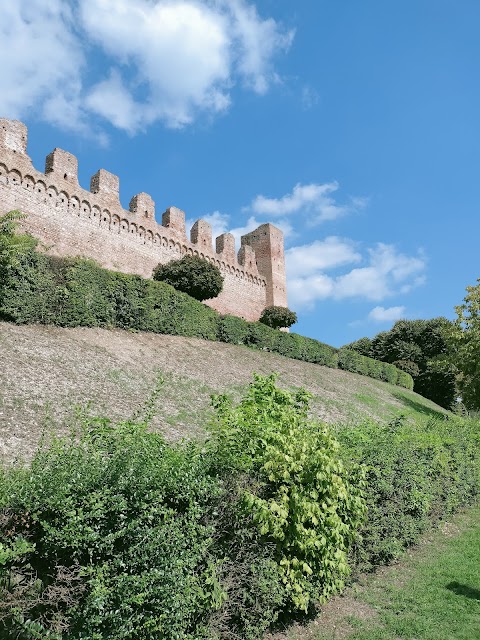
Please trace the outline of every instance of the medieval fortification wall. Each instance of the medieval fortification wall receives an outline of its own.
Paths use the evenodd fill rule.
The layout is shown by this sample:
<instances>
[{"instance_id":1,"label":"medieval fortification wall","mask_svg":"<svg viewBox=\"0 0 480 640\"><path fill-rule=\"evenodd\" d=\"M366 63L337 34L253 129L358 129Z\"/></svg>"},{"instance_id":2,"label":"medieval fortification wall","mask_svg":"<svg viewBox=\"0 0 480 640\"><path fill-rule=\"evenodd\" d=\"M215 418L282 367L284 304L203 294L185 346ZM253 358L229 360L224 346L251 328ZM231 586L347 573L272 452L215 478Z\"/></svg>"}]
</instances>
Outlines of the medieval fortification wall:
<instances>
[{"instance_id":1,"label":"medieval fortification wall","mask_svg":"<svg viewBox=\"0 0 480 640\"><path fill-rule=\"evenodd\" d=\"M227 232L216 238L214 250L211 225L202 219L195 222L187 240L184 211L172 206L163 213L161 226L155 219L155 203L147 193L140 193L131 199L128 212L122 208L119 198L119 178L101 168L91 179L89 192L81 188L78 182L78 165L76 156L57 148L46 157L45 174L35 170L27 153L27 127L19 121L0 119L0 214L17 209L28 215L21 226L43 243L49 253L59 256L79 256L92 258L105 268L150 277L155 266L186 255L199 255L216 264L224 277L224 288L219 297L205 302L221 313L237 315L249 320L257 320L264 308L270 305L287 306L283 233L271 224L264 224L241 238L241 246L237 254L234 236Z\"/></svg>"}]
</instances>

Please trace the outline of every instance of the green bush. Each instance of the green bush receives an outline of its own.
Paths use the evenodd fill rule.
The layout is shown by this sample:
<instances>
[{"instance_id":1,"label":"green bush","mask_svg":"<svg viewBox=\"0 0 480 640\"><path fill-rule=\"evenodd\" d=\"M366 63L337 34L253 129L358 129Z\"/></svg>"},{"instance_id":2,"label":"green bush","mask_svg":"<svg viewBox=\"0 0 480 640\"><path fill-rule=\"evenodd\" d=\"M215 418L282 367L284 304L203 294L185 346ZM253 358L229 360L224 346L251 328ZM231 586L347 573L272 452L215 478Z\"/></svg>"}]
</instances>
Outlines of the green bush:
<instances>
[{"instance_id":1,"label":"green bush","mask_svg":"<svg viewBox=\"0 0 480 640\"><path fill-rule=\"evenodd\" d=\"M305 391L287 392L276 387L275 376L256 376L241 402L235 406L224 396L214 398L215 414L206 443L167 444L161 436L148 430L153 401L147 407L147 418L115 424L109 420L80 415L79 425L69 437L41 446L29 467L0 467L0 637L62 640L153 639L215 640L221 637L257 640L282 612L287 616L297 610L305 610L339 590L352 565L358 573L393 560L433 522L478 498L480 486L480 433L478 421L455 418L407 422L402 416L385 425L369 421L356 425L337 426L335 431L308 418L309 395Z\"/></svg>"},{"instance_id":2,"label":"green bush","mask_svg":"<svg viewBox=\"0 0 480 640\"><path fill-rule=\"evenodd\" d=\"M269 306L264 309L259 319L260 322L274 329L283 328L287 328L296 323L297 321L297 314L286 307L276 306Z\"/></svg>"},{"instance_id":3,"label":"green bush","mask_svg":"<svg viewBox=\"0 0 480 640\"><path fill-rule=\"evenodd\" d=\"M250 326L248 322L236 316L226 315L220 317L218 320L218 339L223 342L234 344L245 344L248 335L250 330Z\"/></svg>"},{"instance_id":4,"label":"green bush","mask_svg":"<svg viewBox=\"0 0 480 640\"><path fill-rule=\"evenodd\" d=\"M368 508L368 515L361 530L361 543L356 546L351 557L359 572L394 560L405 547L415 542L431 522L450 514L461 506L472 502L479 493L480 467L480 438L477 424L459 419L440 419L410 422L400 418L388 424L382 425L372 421L367 421L353 428L349 426L340 427L337 434L342 446L342 454L347 459L365 464L367 468L367 486L365 492Z\"/></svg>"},{"instance_id":5,"label":"green bush","mask_svg":"<svg viewBox=\"0 0 480 640\"><path fill-rule=\"evenodd\" d=\"M63 638L175 639L180 637L193 640L209 637L207 626L210 613L220 606L225 594L218 581L216 565L211 559L214 508L221 494L220 482L208 475L206 462L193 445L167 446L159 434L147 433L145 425L126 423L114 426L107 420L85 420L77 439L55 441L51 447L37 453L29 470L11 476L2 486L1 505L3 511L2 544L10 547L15 540L25 540L28 548L7 562L10 574L22 579L10 594L12 607L8 616L2 610L4 630L15 636L20 630L27 631L23 622L31 619L43 632L39 635L21 635L26 638L47 637L53 631ZM31 584L30 594L25 592L22 582ZM2 596L8 587L4 582Z\"/></svg>"},{"instance_id":6,"label":"green bush","mask_svg":"<svg viewBox=\"0 0 480 640\"><path fill-rule=\"evenodd\" d=\"M413 381L408 373L399 371L394 365L387 363L382 363L382 379L387 382L391 384L397 384L400 379L400 374L402 374L402 380L409 383L407 388L413 389ZM406 387L406 384L401 385Z\"/></svg>"},{"instance_id":7,"label":"green bush","mask_svg":"<svg viewBox=\"0 0 480 640\"><path fill-rule=\"evenodd\" d=\"M308 418L309 394L302 390L292 394L275 386L275 375L266 377L256 376L242 402L235 408L226 396L221 396L216 399L217 418L211 426L214 459L219 471L228 469L232 474L246 475L250 478L243 495L243 509L250 515L265 543L272 545L279 575L286 589L290 606L306 611L313 602L325 600L343 586L343 579L349 572L347 553L355 539L355 532L365 513L362 496L363 472L361 465L351 464L347 470L341 461L336 440L326 425L311 422Z\"/></svg>"},{"instance_id":8,"label":"green bush","mask_svg":"<svg viewBox=\"0 0 480 640\"><path fill-rule=\"evenodd\" d=\"M171 261L165 264L159 264L153 272L153 276L154 280L161 281L171 285L176 289L187 294L200 301L215 298L219 295L222 290L224 280L219 269L216 265L205 259L198 256L191 256L187 255L180 259Z\"/></svg>"},{"instance_id":9,"label":"green bush","mask_svg":"<svg viewBox=\"0 0 480 640\"><path fill-rule=\"evenodd\" d=\"M337 349L319 341L308 337L298 336L303 339L301 340L302 348L302 355L301 359L308 362L314 363L333 368L338 368L338 360ZM293 333L289 335L298 335Z\"/></svg>"},{"instance_id":10,"label":"green bush","mask_svg":"<svg viewBox=\"0 0 480 640\"><path fill-rule=\"evenodd\" d=\"M0 601L10 602L7 611L0 606L0 632L31 639L35 637L117 639L213 639L219 635L256 640L286 607L305 610L317 598L324 600L342 586L342 577L348 574L347 554L364 513L361 466L351 464L347 470L341 462L336 441L326 426L312 423L307 419L308 393L280 391L273 377L257 377L238 407L233 407L224 396L215 399L217 417L212 425L210 437L202 449L195 443L168 445L160 435L148 431L148 422L114 424L107 419L83 417L79 428L68 439L57 439L37 452L30 467L0 474Z\"/></svg>"}]
</instances>

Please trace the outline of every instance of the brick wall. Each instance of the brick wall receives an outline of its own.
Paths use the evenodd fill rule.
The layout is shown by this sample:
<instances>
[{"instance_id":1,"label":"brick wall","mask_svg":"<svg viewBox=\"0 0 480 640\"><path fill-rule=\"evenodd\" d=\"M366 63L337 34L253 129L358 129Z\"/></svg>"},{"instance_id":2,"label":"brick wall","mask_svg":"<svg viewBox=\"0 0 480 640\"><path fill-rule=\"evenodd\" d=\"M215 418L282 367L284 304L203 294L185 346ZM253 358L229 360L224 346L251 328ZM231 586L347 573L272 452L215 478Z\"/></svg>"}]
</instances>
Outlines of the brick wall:
<instances>
[{"instance_id":1,"label":"brick wall","mask_svg":"<svg viewBox=\"0 0 480 640\"><path fill-rule=\"evenodd\" d=\"M27 153L27 128L22 122L0 119L0 214L17 208L27 214L23 227L40 240L49 253L60 256L79 256L93 258L105 268L150 277L155 266L189 254L204 257L217 265L224 277L224 288L218 298L205 302L221 313L237 315L255 321L268 304L287 306L284 257L282 232L271 224L263 225L241 239L241 248L236 254L234 237L228 233L217 237L214 250L211 226L206 221L200 220L192 226L190 241L186 236L184 212L173 206L162 214L162 225L155 222L155 204L148 194L142 192L131 199L128 212L119 203L119 178L101 168L92 178L89 192L78 185L78 163L74 155L57 148L46 157L45 174L35 170Z\"/></svg>"}]
</instances>

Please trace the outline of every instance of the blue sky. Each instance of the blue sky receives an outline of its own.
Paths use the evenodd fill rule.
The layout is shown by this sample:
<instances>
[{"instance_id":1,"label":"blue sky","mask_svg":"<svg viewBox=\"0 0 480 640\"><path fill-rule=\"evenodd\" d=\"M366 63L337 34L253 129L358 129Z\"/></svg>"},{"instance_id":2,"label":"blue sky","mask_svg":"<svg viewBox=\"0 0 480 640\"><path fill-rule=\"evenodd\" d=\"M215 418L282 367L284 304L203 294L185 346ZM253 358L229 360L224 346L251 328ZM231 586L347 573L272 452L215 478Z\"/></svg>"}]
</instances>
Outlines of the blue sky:
<instances>
[{"instance_id":1,"label":"blue sky","mask_svg":"<svg viewBox=\"0 0 480 640\"><path fill-rule=\"evenodd\" d=\"M43 170L45 155L58 146L78 155L81 185L88 188L90 176L101 167L119 175L124 207L135 193L148 191L156 202L157 216L172 204L185 210L189 221L206 217L218 233L234 229L237 235L269 220L285 230L289 302L300 318L294 330L337 346L390 327L397 318L454 317L453 305L461 303L466 287L480 277L480 135L480 2L474 0L148 0L20 0L4 5L0 14L0 53L4 62L0 76L0 116L19 118L29 126L29 152L37 168Z\"/></svg>"}]
</instances>

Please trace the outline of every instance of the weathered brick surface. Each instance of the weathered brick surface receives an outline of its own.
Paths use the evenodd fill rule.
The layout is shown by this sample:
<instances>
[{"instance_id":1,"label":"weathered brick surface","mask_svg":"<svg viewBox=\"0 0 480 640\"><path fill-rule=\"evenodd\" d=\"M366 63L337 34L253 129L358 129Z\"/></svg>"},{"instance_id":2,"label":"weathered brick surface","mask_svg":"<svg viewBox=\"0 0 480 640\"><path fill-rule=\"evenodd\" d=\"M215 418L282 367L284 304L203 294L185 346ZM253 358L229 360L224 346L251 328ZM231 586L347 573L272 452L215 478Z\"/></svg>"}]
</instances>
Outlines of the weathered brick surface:
<instances>
[{"instance_id":1,"label":"weathered brick surface","mask_svg":"<svg viewBox=\"0 0 480 640\"><path fill-rule=\"evenodd\" d=\"M141 193L131 198L129 211L122 209L119 198L119 178L101 168L91 179L90 191L83 190L78 183L78 163L74 155L57 148L47 156L45 174L35 170L27 153L27 127L20 122L0 118L0 214L17 208L28 215L22 225L26 230L39 239L49 253L60 256L80 256L92 258L106 268L150 277L155 266L186 255L199 255L215 263L225 278L223 291L217 298L206 303L221 313L237 315L249 320L257 320L266 305L275 304L287 307L283 238L282 232L271 224L264 224L254 231L242 237L240 251L236 255L233 235L224 234L216 239L214 251L211 227L207 222L199 219L192 228L190 241L186 238L185 213L176 207L170 207L163 213L161 226L155 220L155 205L149 194Z\"/></svg>"}]
</instances>

